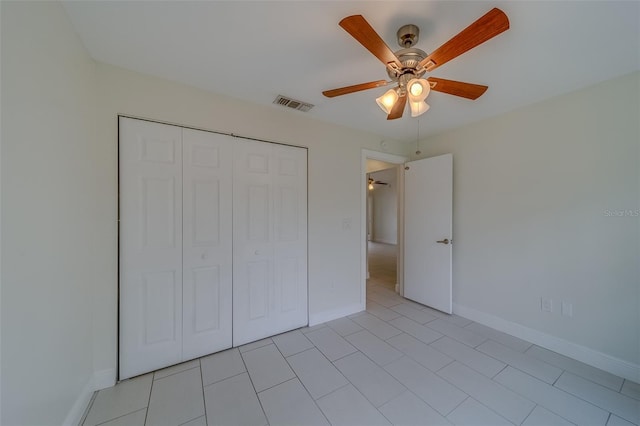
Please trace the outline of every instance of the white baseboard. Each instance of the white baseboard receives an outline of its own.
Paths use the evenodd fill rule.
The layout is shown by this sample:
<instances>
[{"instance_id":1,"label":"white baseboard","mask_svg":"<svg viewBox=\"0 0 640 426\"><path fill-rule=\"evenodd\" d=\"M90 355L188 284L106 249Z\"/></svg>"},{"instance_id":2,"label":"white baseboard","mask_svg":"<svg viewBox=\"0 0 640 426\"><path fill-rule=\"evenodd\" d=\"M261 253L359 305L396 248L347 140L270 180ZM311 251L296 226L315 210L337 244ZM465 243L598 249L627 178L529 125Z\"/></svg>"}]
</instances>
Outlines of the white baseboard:
<instances>
[{"instance_id":1,"label":"white baseboard","mask_svg":"<svg viewBox=\"0 0 640 426\"><path fill-rule=\"evenodd\" d=\"M463 317L511 335L592 366L629 380L640 382L640 365L629 362L598 351L534 329L467 307L454 303L453 308L454 313Z\"/></svg>"},{"instance_id":2,"label":"white baseboard","mask_svg":"<svg viewBox=\"0 0 640 426\"><path fill-rule=\"evenodd\" d=\"M63 423L64 426L77 426L81 420L94 392L93 377L90 377L87 381L81 392L78 396L75 402L69 411Z\"/></svg>"},{"instance_id":3,"label":"white baseboard","mask_svg":"<svg viewBox=\"0 0 640 426\"><path fill-rule=\"evenodd\" d=\"M107 388L115 385L116 381L116 371L114 367L110 369L106 369L94 372L94 389L95 391Z\"/></svg>"},{"instance_id":4,"label":"white baseboard","mask_svg":"<svg viewBox=\"0 0 640 426\"><path fill-rule=\"evenodd\" d=\"M81 420L94 392L115 385L116 379L115 369L105 369L93 373L83 388L69 412L63 424L65 426L77 426Z\"/></svg>"},{"instance_id":5,"label":"white baseboard","mask_svg":"<svg viewBox=\"0 0 640 426\"><path fill-rule=\"evenodd\" d=\"M358 304L353 304L343 307L332 310L309 315L309 325L310 327L315 325L336 319L340 318L360 312L365 309L363 307L360 303L356 303Z\"/></svg>"}]
</instances>

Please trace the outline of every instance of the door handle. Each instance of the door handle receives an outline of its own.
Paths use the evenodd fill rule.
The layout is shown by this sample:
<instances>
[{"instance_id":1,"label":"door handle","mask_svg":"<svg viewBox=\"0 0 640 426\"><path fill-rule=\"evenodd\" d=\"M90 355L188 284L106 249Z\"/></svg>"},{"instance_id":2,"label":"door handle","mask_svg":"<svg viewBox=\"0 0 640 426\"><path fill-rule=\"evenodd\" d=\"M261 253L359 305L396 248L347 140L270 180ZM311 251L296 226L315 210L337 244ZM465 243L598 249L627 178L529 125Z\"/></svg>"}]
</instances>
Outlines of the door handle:
<instances>
[{"instance_id":1,"label":"door handle","mask_svg":"<svg viewBox=\"0 0 640 426\"><path fill-rule=\"evenodd\" d=\"M435 241L438 243L445 244L445 245L450 243L449 239L445 238L444 240Z\"/></svg>"}]
</instances>

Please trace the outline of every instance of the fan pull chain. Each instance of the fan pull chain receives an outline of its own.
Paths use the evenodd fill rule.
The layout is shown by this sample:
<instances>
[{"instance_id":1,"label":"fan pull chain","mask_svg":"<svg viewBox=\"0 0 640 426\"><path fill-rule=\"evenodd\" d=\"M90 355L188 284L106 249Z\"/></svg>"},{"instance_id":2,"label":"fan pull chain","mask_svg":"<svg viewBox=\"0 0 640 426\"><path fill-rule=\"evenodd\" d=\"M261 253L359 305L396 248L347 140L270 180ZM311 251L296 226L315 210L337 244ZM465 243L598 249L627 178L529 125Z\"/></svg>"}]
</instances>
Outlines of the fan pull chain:
<instances>
[{"instance_id":1,"label":"fan pull chain","mask_svg":"<svg viewBox=\"0 0 640 426\"><path fill-rule=\"evenodd\" d=\"M421 152L419 148L419 144L420 126L420 122L421 121L417 120L418 124L417 134L416 145L416 150L415 154L420 156Z\"/></svg>"}]
</instances>

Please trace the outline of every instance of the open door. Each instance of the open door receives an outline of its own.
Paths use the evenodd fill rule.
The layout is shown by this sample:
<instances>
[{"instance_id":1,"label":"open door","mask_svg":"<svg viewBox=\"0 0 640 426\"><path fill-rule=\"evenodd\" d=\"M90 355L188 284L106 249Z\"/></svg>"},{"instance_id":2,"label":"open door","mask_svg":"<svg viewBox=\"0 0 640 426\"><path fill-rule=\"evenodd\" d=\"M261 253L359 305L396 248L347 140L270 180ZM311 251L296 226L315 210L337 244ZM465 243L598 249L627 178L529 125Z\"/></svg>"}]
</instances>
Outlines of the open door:
<instances>
[{"instance_id":1,"label":"open door","mask_svg":"<svg viewBox=\"0 0 640 426\"><path fill-rule=\"evenodd\" d=\"M439 156L405 163L404 226L404 297L447 313L452 314L452 193L453 189L452 154Z\"/></svg>"}]
</instances>

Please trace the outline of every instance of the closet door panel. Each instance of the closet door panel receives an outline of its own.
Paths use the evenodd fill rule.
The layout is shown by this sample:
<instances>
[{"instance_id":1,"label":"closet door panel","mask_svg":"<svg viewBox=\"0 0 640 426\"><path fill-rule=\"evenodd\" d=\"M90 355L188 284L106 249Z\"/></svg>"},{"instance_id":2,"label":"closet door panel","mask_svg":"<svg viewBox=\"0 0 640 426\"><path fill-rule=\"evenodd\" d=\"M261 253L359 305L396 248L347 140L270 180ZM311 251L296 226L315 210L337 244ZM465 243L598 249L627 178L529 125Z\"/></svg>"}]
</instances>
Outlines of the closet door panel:
<instances>
[{"instance_id":1,"label":"closet door panel","mask_svg":"<svg viewBox=\"0 0 640 426\"><path fill-rule=\"evenodd\" d=\"M276 299L279 315L285 323L300 326L308 323L307 247L307 151L303 149L278 145L274 145L274 160L277 166L274 171L274 192L275 196L274 211L275 222L274 253L276 279L279 295Z\"/></svg>"},{"instance_id":2,"label":"closet door panel","mask_svg":"<svg viewBox=\"0 0 640 426\"><path fill-rule=\"evenodd\" d=\"M283 147L272 144L249 141L235 141L234 146L234 316L234 347L307 324L306 219L306 149Z\"/></svg>"},{"instance_id":3,"label":"closet door panel","mask_svg":"<svg viewBox=\"0 0 640 426\"><path fill-rule=\"evenodd\" d=\"M120 379L127 378L180 362L182 350L182 233L181 128L137 120L121 118L119 152L120 176Z\"/></svg>"},{"instance_id":4,"label":"closet door panel","mask_svg":"<svg viewBox=\"0 0 640 426\"><path fill-rule=\"evenodd\" d=\"M229 137L209 132L183 129L183 260L183 360L195 358L231 347L232 341L232 141Z\"/></svg>"},{"instance_id":5,"label":"closet door panel","mask_svg":"<svg viewBox=\"0 0 640 426\"><path fill-rule=\"evenodd\" d=\"M233 345L238 346L268 335L269 323L275 296L273 292L273 264L272 260L273 250L271 239L273 234L272 217L273 206L271 176L272 161L271 154L271 146L267 144L242 140L234 140L233 211L234 216L233 233Z\"/></svg>"}]
</instances>

